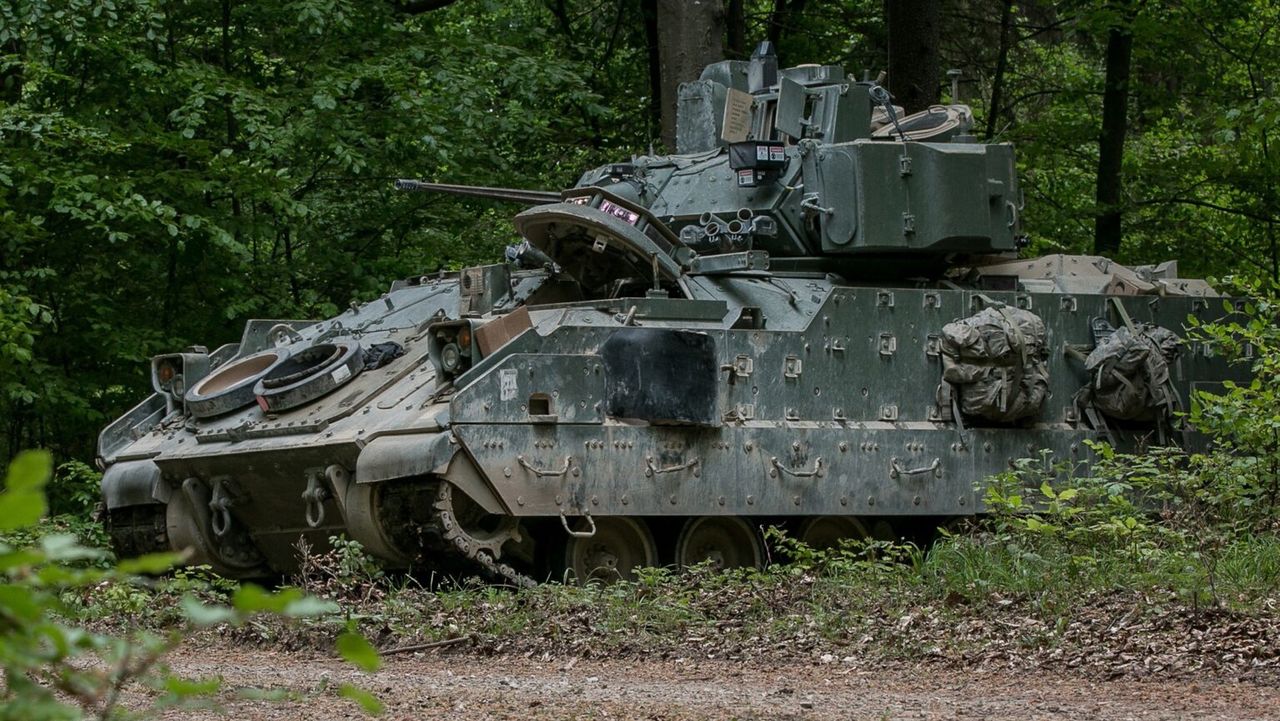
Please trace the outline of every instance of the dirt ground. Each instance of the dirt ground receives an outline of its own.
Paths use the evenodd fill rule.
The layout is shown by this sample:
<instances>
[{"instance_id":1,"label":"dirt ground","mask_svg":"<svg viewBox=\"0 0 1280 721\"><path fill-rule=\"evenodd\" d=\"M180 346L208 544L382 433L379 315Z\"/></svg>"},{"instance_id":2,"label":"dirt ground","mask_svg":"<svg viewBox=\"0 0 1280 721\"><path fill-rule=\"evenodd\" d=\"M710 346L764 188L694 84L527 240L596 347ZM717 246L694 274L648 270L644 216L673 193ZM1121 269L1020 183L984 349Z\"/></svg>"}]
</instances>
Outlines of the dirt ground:
<instances>
[{"instance_id":1,"label":"dirt ground","mask_svg":"<svg viewBox=\"0 0 1280 721\"><path fill-rule=\"evenodd\" d=\"M850 658L788 664L685 659L618 661L555 658L526 654L482 656L465 650L439 649L388 657L378 673L364 674L327 655L205 645L180 648L170 659L174 671L192 677L222 676L228 686L288 690L290 701L246 701L224 694L222 712L172 709L165 719L342 719L363 717L355 703L336 694L341 683L355 683L377 695L385 705L387 719L634 719L641 720L750 719L982 719L986 721L1048 719L1280 719L1280 684L1270 677L1241 680L1109 680L1072 675L992 669L962 670L940 664L875 666Z\"/></svg>"}]
</instances>

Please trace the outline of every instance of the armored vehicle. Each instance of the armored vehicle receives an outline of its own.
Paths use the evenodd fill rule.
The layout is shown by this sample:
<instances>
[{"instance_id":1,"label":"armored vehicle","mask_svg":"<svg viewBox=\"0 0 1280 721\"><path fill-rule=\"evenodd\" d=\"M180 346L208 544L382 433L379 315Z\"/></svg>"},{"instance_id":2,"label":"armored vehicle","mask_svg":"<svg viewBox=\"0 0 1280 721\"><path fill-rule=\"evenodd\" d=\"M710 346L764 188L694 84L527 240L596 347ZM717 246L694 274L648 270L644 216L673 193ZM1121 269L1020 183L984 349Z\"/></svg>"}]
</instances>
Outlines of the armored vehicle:
<instances>
[{"instance_id":1,"label":"armored vehicle","mask_svg":"<svg viewBox=\"0 0 1280 721\"><path fill-rule=\"evenodd\" d=\"M123 555L172 548L231 577L285 573L296 566L299 537L318 549L341 533L394 567L486 574L510 581L630 577L638 567L663 564L759 565L763 560L761 526L779 523L816 546L982 513L980 482L1023 458L1086 464L1099 438L1125 449L1198 442L1176 413L1195 391L1234 377L1224 360L1178 338L1188 316L1217 317L1223 302L1204 281L1178 279L1175 264L1130 268L1096 256L1019 257L1021 198L1011 145L975 143L966 106L945 106L905 118L875 83L853 81L834 65L780 68L766 45L748 61L717 62L679 90L677 153L641 157L591 170L561 194L400 181L399 187L501 198L529 206L513 218L520 237L500 263L395 281L385 295L321 322L249 320L238 343L159 356L151 361L153 394L101 432L99 448L110 537Z\"/></svg>"}]
</instances>

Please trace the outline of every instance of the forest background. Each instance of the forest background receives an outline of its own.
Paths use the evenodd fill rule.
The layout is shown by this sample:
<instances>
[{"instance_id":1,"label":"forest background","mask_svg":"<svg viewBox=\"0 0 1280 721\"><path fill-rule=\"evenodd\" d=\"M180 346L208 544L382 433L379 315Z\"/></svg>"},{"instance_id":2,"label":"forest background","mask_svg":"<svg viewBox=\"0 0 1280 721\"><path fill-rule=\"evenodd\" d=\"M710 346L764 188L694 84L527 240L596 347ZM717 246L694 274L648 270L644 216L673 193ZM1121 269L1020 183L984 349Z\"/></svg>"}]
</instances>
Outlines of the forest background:
<instances>
[{"instance_id":1,"label":"forest background","mask_svg":"<svg viewBox=\"0 0 1280 721\"><path fill-rule=\"evenodd\" d=\"M835 63L859 79L890 68L889 87L909 110L952 97L945 70L963 70L956 99L973 106L980 138L1016 143L1026 202L1024 225L1035 253L1104 251L1126 263L1177 259L1185 276L1276 278L1279 161L1272 136L1280 129L1280 6L1260 0L1030 0L730 0L698 3L667 0L299 0L245 3L228 0L16 0L0 4L0 463L27 446L51 448L62 463L60 474L86 475L98 429L147 393L148 357L192 345L234 342L247 318L320 318L382 293L393 279L496 260L513 235L509 206L392 190L392 178L553 189L570 186L587 167L663 148L671 89L708 58L744 58L761 39L775 42L782 64Z\"/></svg>"}]
</instances>

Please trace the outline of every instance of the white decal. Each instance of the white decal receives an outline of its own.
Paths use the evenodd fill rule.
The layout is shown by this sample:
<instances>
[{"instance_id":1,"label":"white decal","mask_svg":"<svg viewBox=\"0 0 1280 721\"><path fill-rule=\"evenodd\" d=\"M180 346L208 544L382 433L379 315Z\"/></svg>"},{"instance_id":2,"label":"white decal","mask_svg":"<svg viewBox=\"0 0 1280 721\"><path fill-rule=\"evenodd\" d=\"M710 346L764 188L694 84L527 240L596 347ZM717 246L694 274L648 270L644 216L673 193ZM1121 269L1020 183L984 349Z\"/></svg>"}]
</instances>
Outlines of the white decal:
<instances>
[{"instance_id":1,"label":"white decal","mask_svg":"<svg viewBox=\"0 0 1280 721\"><path fill-rule=\"evenodd\" d=\"M330 375L334 383L341 383L351 376L351 372L346 365L342 365L332 372Z\"/></svg>"},{"instance_id":2,"label":"white decal","mask_svg":"<svg viewBox=\"0 0 1280 721\"><path fill-rule=\"evenodd\" d=\"M514 400L517 395L517 370L513 369L504 369L499 372L500 380L500 401L506 401Z\"/></svg>"}]
</instances>

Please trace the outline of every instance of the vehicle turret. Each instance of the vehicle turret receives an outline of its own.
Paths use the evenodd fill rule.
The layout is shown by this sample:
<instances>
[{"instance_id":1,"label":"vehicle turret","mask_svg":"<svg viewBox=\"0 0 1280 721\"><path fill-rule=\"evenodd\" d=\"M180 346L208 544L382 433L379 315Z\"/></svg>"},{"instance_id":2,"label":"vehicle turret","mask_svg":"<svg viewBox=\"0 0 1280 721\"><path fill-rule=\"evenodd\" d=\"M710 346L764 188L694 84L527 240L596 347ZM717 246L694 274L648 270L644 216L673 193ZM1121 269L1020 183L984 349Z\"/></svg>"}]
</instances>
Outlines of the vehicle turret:
<instances>
[{"instance_id":1,"label":"vehicle turret","mask_svg":"<svg viewBox=\"0 0 1280 721\"><path fill-rule=\"evenodd\" d=\"M899 122L886 93L873 82L851 82L837 66L808 65L780 70L767 42L747 61L722 61L706 68L700 79L680 86L676 153L608 164L585 172L574 186L574 203L607 202L640 208L677 237L669 252L688 268L695 257L758 250L778 259L829 259L835 269L867 268L882 276L896 268L909 275L936 275L970 257L1016 252L1020 244L1018 189L1012 145L975 143L967 131L972 118L966 106L939 107ZM435 190L537 204L548 204L549 193L427 184L416 181L398 181L397 188ZM584 200L586 188L601 190L599 201ZM873 130L873 108L880 112Z\"/></svg>"}]
</instances>

